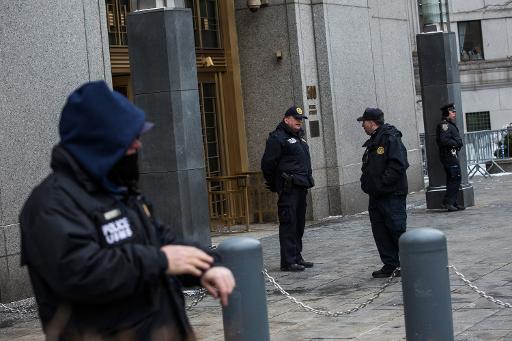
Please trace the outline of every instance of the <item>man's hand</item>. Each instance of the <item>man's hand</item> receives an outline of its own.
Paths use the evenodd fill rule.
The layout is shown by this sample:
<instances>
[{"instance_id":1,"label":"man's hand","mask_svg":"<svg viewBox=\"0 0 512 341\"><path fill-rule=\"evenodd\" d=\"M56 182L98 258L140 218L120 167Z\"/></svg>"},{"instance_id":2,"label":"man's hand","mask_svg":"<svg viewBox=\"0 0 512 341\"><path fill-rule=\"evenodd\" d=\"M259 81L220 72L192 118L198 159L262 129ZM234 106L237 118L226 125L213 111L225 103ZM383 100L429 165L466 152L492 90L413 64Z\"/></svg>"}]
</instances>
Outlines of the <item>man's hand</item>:
<instances>
[{"instance_id":1,"label":"man's hand","mask_svg":"<svg viewBox=\"0 0 512 341\"><path fill-rule=\"evenodd\" d=\"M173 275L183 275L187 274L199 277L210 268L213 262L213 258L203 251L195 247L178 245L165 245L159 249L164 252L167 258L168 264L167 273Z\"/></svg>"},{"instance_id":2,"label":"man's hand","mask_svg":"<svg viewBox=\"0 0 512 341\"><path fill-rule=\"evenodd\" d=\"M228 297L232 292L235 285L235 281L232 272L228 269L224 267L219 266L215 266L206 271L201 279L202 286L206 288L211 295L216 298L220 297L221 304L227 307L228 303Z\"/></svg>"}]
</instances>

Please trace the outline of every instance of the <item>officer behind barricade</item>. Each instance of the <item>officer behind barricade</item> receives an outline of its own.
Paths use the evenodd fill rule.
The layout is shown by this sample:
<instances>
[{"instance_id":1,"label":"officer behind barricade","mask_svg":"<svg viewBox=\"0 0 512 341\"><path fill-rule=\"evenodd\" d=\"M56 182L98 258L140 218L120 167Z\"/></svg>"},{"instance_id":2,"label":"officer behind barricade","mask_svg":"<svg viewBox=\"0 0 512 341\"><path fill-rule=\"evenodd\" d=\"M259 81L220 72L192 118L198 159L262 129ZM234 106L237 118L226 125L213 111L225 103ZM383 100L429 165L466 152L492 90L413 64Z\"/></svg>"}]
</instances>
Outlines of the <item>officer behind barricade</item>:
<instances>
[{"instance_id":1,"label":"officer behind barricade","mask_svg":"<svg viewBox=\"0 0 512 341\"><path fill-rule=\"evenodd\" d=\"M261 167L267 186L271 191L279 193L278 212L280 224L279 231L281 266L281 271L302 271L306 268L313 267L313 263L305 261L302 256L302 238L304 233L307 189L314 187L314 181L312 176L311 163L308 145L304 139L304 132L302 128L303 119L307 119L300 107L292 106L286 111L282 120L274 131L270 133L266 143L266 148L261 161Z\"/></svg>"},{"instance_id":2,"label":"officer behind barricade","mask_svg":"<svg viewBox=\"0 0 512 341\"><path fill-rule=\"evenodd\" d=\"M120 94L110 90L104 81L86 83L70 95L62 111L59 125L60 143L53 148L51 164L53 171L30 195L20 215L21 239L21 263L27 265L43 328L48 340L195 340L194 335L185 312L182 284L203 285L225 305L235 284L231 271L213 262L216 255L205 249L179 240L173 231L159 223L153 214L152 206L137 189L138 172L137 153L142 146L139 135L151 127L144 119L145 114Z\"/></svg>"},{"instance_id":3,"label":"officer behind barricade","mask_svg":"<svg viewBox=\"0 0 512 341\"><path fill-rule=\"evenodd\" d=\"M464 209L464 207L457 205L457 199L458 193L461 182L461 173L460 164L458 156L459 152L463 146L462 138L460 136L459 131L456 125L456 110L452 102L440 108L442 115L442 120L438 125L436 131L436 141L438 145L440 159L445 171L446 177L446 189L445 196L443 200L443 206L450 212Z\"/></svg>"},{"instance_id":4,"label":"officer behind barricade","mask_svg":"<svg viewBox=\"0 0 512 341\"><path fill-rule=\"evenodd\" d=\"M406 230L406 197L408 193L408 185L406 171L409 166L407 158L407 151L401 140L402 134L394 126L384 123L384 113L378 108L366 108L362 116L356 120L361 122L364 130L370 137L363 145L366 149L362 161L361 189L370 196L368 209L374 238L383 265L381 269L375 271L371 274L375 278L389 277L400 265L399 258L399 238ZM397 276L401 275L396 271Z\"/></svg>"}]
</instances>

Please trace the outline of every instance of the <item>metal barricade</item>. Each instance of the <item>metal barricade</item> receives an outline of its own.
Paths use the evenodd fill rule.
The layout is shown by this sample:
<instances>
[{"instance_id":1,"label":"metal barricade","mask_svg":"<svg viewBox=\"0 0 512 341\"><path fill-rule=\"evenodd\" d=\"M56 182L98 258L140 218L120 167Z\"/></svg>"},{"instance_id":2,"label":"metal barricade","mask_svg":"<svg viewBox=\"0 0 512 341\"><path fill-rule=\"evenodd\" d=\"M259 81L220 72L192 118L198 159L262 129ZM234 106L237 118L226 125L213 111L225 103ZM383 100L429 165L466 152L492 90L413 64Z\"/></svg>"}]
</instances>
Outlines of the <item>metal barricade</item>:
<instances>
[{"instance_id":1,"label":"metal barricade","mask_svg":"<svg viewBox=\"0 0 512 341\"><path fill-rule=\"evenodd\" d=\"M510 158L510 151L509 144L512 143L508 129L503 129L499 130L494 130L471 132L465 133L465 147L468 171L468 175L471 179L477 172L481 174L485 177L490 176L489 172L493 167L497 168L500 172L504 172L503 168L497 163L496 159L501 159Z\"/></svg>"},{"instance_id":2,"label":"metal barricade","mask_svg":"<svg viewBox=\"0 0 512 341\"><path fill-rule=\"evenodd\" d=\"M488 130L484 131L468 132L464 134L466 158L468 170L468 175L471 179L477 172L483 175L484 177L491 176L490 171L506 172L499 163L512 159L512 126L507 128L498 130ZM420 144L422 152L423 170L424 176L427 176L427 162L425 150L425 138L424 134L420 134Z\"/></svg>"}]
</instances>

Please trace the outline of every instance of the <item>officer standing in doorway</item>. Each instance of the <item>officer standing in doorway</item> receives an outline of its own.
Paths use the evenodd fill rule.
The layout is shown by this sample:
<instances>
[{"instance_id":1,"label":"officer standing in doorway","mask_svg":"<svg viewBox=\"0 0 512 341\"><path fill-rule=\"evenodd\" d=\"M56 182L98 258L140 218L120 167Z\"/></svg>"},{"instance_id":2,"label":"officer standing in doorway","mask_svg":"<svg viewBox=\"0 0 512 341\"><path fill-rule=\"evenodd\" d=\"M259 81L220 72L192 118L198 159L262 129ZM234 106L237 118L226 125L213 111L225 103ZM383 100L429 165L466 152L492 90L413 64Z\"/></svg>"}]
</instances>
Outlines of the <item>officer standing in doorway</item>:
<instances>
[{"instance_id":1,"label":"officer standing in doorway","mask_svg":"<svg viewBox=\"0 0 512 341\"><path fill-rule=\"evenodd\" d=\"M446 177L446 189L445 196L443 200L443 207L450 212L466 209L457 204L457 197L461 181L461 173L460 164L458 156L460 150L463 146L462 138L460 136L459 131L456 125L456 110L452 102L440 108L442 115L442 121L438 124L436 132L436 141L438 145L440 159L445 171Z\"/></svg>"},{"instance_id":2,"label":"officer standing in doorway","mask_svg":"<svg viewBox=\"0 0 512 341\"><path fill-rule=\"evenodd\" d=\"M312 175L311 163L308 145L304 139L304 131L302 127L303 120L307 118L300 107L292 106L285 112L284 117L275 130L268 137L264 154L261 161L261 168L268 187L271 191L279 193L278 212L280 224L279 231L281 266L281 271L302 271L306 268L313 267L313 263L305 261L302 256L302 238L304 233L307 190L315 185Z\"/></svg>"},{"instance_id":3,"label":"officer standing in doorway","mask_svg":"<svg viewBox=\"0 0 512 341\"><path fill-rule=\"evenodd\" d=\"M367 108L359 119L366 134L371 137L362 145L366 148L362 162L361 189L370 196L368 209L374 238L383 265L381 269L375 271L371 274L375 278L390 277L393 273L400 277L400 272L396 269L400 266L399 255L399 238L406 230L406 197L408 193L408 185L406 171L409 166L407 158L407 151L401 140L402 133L393 126L384 123L384 113L378 108Z\"/></svg>"}]
</instances>

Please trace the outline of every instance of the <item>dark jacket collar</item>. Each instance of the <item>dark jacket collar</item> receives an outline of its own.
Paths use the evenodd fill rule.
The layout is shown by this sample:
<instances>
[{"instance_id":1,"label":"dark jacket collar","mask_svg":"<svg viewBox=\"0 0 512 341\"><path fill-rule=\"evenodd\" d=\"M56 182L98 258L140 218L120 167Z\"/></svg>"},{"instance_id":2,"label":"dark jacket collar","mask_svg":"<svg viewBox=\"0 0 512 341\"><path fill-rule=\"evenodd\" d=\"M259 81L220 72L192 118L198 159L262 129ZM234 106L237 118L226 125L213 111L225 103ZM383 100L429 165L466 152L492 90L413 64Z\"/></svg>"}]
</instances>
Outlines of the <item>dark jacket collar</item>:
<instances>
[{"instance_id":1,"label":"dark jacket collar","mask_svg":"<svg viewBox=\"0 0 512 341\"><path fill-rule=\"evenodd\" d=\"M375 143L375 141L378 141L380 137L385 130L384 128L383 130L383 125L381 125L371 134L369 138L363 145L363 147L368 147Z\"/></svg>"},{"instance_id":2,"label":"dark jacket collar","mask_svg":"<svg viewBox=\"0 0 512 341\"><path fill-rule=\"evenodd\" d=\"M51 167L55 173L60 172L72 177L77 181L89 192L93 192L100 191L101 187L81 168L77 162L73 157L65 148L60 145L55 145L52 151L51 163Z\"/></svg>"},{"instance_id":3,"label":"dark jacket collar","mask_svg":"<svg viewBox=\"0 0 512 341\"><path fill-rule=\"evenodd\" d=\"M285 131L287 134L301 138L302 138L304 134L304 130L301 128L298 132L294 132L284 121L281 121L278 125L276 129L280 129Z\"/></svg>"},{"instance_id":4,"label":"dark jacket collar","mask_svg":"<svg viewBox=\"0 0 512 341\"><path fill-rule=\"evenodd\" d=\"M377 128L367 141L363 144L363 147L368 147L378 143L383 135L395 135L399 137L402 137L402 133L392 125L385 123Z\"/></svg>"}]
</instances>

